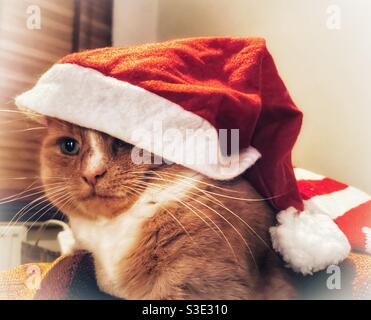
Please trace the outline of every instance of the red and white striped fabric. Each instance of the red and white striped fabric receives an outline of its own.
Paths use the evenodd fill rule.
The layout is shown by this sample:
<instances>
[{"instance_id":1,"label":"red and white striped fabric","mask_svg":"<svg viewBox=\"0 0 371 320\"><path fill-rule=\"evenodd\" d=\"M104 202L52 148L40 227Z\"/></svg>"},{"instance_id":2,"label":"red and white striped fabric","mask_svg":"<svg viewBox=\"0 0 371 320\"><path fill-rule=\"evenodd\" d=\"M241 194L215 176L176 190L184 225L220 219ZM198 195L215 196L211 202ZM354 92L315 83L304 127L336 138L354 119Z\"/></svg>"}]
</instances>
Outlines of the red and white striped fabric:
<instances>
[{"instance_id":1,"label":"red and white striped fabric","mask_svg":"<svg viewBox=\"0 0 371 320\"><path fill-rule=\"evenodd\" d=\"M357 250L364 251L371 254L371 197L363 191L348 185L318 174L299 168L294 168L295 174L297 179L299 190L304 202L306 208L312 208L316 211L323 212L333 219L338 226L348 239L352 249Z\"/></svg>"}]
</instances>

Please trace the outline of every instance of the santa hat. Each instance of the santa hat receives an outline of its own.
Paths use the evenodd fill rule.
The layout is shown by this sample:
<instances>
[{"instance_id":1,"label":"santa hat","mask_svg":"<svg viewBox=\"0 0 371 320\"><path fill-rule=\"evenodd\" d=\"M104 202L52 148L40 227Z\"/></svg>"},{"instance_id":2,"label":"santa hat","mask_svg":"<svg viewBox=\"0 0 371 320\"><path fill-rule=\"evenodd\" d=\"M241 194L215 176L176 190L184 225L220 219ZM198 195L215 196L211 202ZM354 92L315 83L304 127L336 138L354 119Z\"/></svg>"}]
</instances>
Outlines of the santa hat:
<instances>
[{"instance_id":1,"label":"santa hat","mask_svg":"<svg viewBox=\"0 0 371 320\"><path fill-rule=\"evenodd\" d=\"M323 212L305 208L296 181L291 161L291 152L301 127L302 115L291 99L278 73L263 39L205 38L195 38L124 48L105 48L68 55L62 59L43 75L34 87L16 98L17 107L104 132L171 161L181 164L214 179L231 179L244 173L255 187L279 213L278 224L271 231L273 246L293 269L305 273L310 273L340 262L348 255L350 247L347 238L330 217ZM220 129L228 129L228 137L233 136L233 129L237 129L239 134L238 150L231 150L231 143L222 148L220 140ZM160 143L156 143L163 132L171 130L187 137L189 143L182 144L172 133ZM210 148L205 148L205 141L211 148L212 157L217 155L217 161L187 161L199 157L210 160ZM160 129L155 123L161 123Z\"/></svg>"}]
</instances>

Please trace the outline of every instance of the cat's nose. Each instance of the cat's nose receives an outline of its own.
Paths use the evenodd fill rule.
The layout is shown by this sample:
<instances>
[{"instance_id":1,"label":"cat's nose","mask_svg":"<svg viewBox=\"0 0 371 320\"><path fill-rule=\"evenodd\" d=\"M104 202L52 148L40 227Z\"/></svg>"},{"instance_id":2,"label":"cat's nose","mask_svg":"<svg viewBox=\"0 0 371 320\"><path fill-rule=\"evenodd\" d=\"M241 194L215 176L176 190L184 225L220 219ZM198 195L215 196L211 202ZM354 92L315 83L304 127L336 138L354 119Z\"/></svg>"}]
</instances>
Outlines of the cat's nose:
<instances>
[{"instance_id":1,"label":"cat's nose","mask_svg":"<svg viewBox=\"0 0 371 320\"><path fill-rule=\"evenodd\" d=\"M85 172L84 173L82 177L85 182L92 186L94 186L100 178L102 178L106 173L107 172L105 168L103 167L99 167L92 170Z\"/></svg>"}]
</instances>

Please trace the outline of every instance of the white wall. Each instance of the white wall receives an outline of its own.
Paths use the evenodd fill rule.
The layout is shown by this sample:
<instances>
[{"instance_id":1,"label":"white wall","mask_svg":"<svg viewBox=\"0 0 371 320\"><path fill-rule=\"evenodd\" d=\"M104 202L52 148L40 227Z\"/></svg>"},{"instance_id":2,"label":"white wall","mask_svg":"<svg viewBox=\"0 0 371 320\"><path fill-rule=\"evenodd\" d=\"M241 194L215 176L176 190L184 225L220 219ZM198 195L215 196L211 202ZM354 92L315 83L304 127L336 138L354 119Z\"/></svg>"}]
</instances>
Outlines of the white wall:
<instances>
[{"instance_id":1,"label":"white wall","mask_svg":"<svg viewBox=\"0 0 371 320\"><path fill-rule=\"evenodd\" d=\"M145 43L151 42L155 42L157 38L158 16L158 0L114 0L113 11L113 26L112 36L114 45L118 45L122 46Z\"/></svg>"},{"instance_id":2,"label":"white wall","mask_svg":"<svg viewBox=\"0 0 371 320\"><path fill-rule=\"evenodd\" d=\"M114 40L116 45L165 40L178 37L223 35L228 36L261 36L266 38L268 46L276 61L280 73L296 102L304 112L305 116L303 129L294 153L295 164L341 180L350 183L371 193L371 22L371 0L167 0L140 0L144 12L137 9L138 0L115 0L121 3L120 12L116 12ZM329 29L327 25L330 14L326 12L330 5L337 5L341 14L341 29Z\"/></svg>"}]
</instances>

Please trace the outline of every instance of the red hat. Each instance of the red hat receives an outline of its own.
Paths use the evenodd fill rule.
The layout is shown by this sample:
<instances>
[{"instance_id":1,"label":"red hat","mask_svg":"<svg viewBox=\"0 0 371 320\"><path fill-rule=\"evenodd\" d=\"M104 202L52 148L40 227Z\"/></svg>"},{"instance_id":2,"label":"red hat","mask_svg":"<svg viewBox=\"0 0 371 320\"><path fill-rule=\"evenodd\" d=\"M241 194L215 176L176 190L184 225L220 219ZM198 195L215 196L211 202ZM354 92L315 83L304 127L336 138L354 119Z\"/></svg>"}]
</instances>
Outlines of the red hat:
<instances>
[{"instance_id":1,"label":"red hat","mask_svg":"<svg viewBox=\"0 0 371 320\"><path fill-rule=\"evenodd\" d=\"M171 161L181 164L214 179L232 179L244 172L255 187L271 204L278 211L282 211L279 225L271 230L274 247L294 269L307 274L343 260L349 252L349 245L344 235L330 218L313 214L305 218L308 243L295 243L295 235L283 226L284 214L291 217L294 211L296 220L289 221L289 229L302 224L301 218L304 207L297 185L291 161L291 152L301 127L302 115L289 96L263 40L254 38L194 38L123 48L105 48L67 55L43 75L33 89L15 98L18 107L104 132ZM321 254L317 255L306 247L321 244ZM219 138L226 132L226 138L239 136L237 147L232 140ZM186 135L189 143L178 143ZM226 146L221 143L223 139L228 141ZM164 132L169 133L163 138Z\"/></svg>"}]
</instances>

